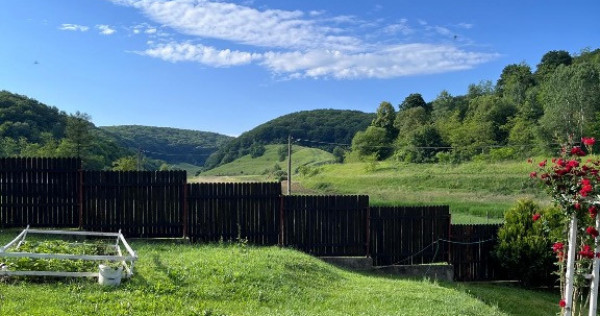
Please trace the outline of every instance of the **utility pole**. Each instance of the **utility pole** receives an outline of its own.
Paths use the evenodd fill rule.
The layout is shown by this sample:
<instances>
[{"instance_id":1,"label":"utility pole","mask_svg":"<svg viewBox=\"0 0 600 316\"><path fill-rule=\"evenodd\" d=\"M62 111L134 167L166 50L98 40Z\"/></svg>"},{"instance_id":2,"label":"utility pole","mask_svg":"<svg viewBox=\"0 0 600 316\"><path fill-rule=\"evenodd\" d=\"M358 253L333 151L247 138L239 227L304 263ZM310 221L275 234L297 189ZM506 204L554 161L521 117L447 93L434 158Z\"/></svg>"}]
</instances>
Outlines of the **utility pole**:
<instances>
[{"instance_id":1,"label":"utility pole","mask_svg":"<svg viewBox=\"0 0 600 316\"><path fill-rule=\"evenodd\" d=\"M292 138L290 134L288 137L288 163L287 182L287 195L291 195L291 188L292 182L291 184L292 170L292 144L291 142Z\"/></svg>"}]
</instances>

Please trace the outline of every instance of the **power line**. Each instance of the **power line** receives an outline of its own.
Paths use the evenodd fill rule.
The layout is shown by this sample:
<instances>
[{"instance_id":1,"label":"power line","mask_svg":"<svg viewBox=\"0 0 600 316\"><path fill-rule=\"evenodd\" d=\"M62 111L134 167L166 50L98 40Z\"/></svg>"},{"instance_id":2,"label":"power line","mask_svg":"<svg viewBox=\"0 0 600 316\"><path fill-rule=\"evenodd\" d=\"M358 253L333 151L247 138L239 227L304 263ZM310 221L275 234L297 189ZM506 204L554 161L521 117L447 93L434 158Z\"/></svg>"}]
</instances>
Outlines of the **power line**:
<instances>
[{"instance_id":1,"label":"power line","mask_svg":"<svg viewBox=\"0 0 600 316\"><path fill-rule=\"evenodd\" d=\"M507 148L517 148L521 147L524 148L537 146L541 144L528 143L530 144L521 144L499 145L484 145L472 147L473 146L408 146L386 145L359 145L355 147L360 148L378 148L399 149L403 147L408 147L414 149L458 149L467 148L474 149ZM298 142L316 143L317 144L332 145L348 147L352 147L352 144L331 142L319 141L304 139L297 139ZM549 145L553 147L560 148L562 144L558 143L550 143L546 145Z\"/></svg>"}]
</instances>

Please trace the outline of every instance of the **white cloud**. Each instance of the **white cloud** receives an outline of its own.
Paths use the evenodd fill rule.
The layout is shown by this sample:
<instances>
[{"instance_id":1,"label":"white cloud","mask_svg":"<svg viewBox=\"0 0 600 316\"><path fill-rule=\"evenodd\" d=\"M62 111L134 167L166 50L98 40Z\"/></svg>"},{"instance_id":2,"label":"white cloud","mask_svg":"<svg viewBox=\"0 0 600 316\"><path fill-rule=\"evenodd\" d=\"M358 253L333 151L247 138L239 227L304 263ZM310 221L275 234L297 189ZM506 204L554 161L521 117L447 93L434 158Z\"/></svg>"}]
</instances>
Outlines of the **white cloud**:
<instances>
[{"instance_id":1,"label":"white cloud","mask_svg":"<svg viewBox=\"0 0 600 316\"><path fill-rule=\"evenodd\" d=\"M72 31L79 31L84 32L90 29L89 28L88 26L87 26L75 24L60 24L62 25L58 28L61 30Z\"/></svg>"},{"instance_id":2,"label":"white cloud","mask_svg":"<svg viewBox=\"0 0 600 316\"><path fill-rule=\"evenodd\" d=\"M217 39L220 47L215 47L204 44L196 44L192 41L160 40L148 42L149 48L136 53L172 62L195 62L214 67L227 67L251 64L259 65L280 76L287 78L335 78L340 79L385 78L445 72L468 69L497 58L498 54L474 52L448 44L423 43L399 44L395 36L399 34L413 38L417 35L427 33L425 38L434 40L443 37L445 43L448 36L454 34L450 28L430 25L426 21L418 20L411 26L406 18L387 26L382 19L372 22L360 20L353 16L330 16L324 11L311 11L261 10L238 4L223 1L199 0L109 0L114 3L136 8L162 27L158 28L145 24L134 27L134 31L161 36L164 28L172 28L180 33L206 41ZM239 47L249 47L242 50L224 48L228 45ZM453 27L470 28L465 24ZM336 27L341 23L346 24L344 28Z\"/></svg>"},{"instance_id":3,"label":"white cloud","mask_svg":"<svg viewBox=\"0 0 600 316\"><path fill-rule=\"evenodd\" d=\"M469 29L473 28L474 25L469 23L459 23L458 26L464 29Z\"/></svg>"},{"instance_id":4,"label":"white cloud","mask_svg":"<svg viewBox=\"0 0 600 316\"><path fill-rule=\"evenodd\" d=\"M400 33L404 35L409 35L414 33L415 31L409 26L408 25L408 21L405 19L403 19L398 22L400 23L391 24L387 25L382 29L384 33L391 34L395 34Z\"/></svg>"},{"instance_id":5,"label":"white cloud","mask_svg":"<svg viewBox=\"0 0 600 316\"><path fill-rule=\"evenodd\" d=\"M325 78L348 79L371 78L388 78L421 74L426 74L468 69L497 57L495 54L483 54L466 52L451 46L423 44L413 44L390 46L378 51L354 53L331 50L313 50L306 52L297 51L289 52L277 52L253 53L227 49L221 50L200 44L182 43L173 42L158 45L138 53L172 62L190 61L216 67L225 67L257 63L277 74L290 78Z\"/></svg>"},{"instance_id":6,"label":"white cloud","mask_svg":"<svg viewBox=\"0 0 600 316\"><path fill-rule=\"evenodd\" d=\"M108 25L104 25L102 24L100 25L96 25L96 29L98 29L102 35L110 35L116 32L116 30L112 28Z\"/></svg>"},{"instance_id":7,"label":"white cloud","mask_svg":"<svg viewBox=\"0 0 600 316\"><path fill-rule=\"evenodd\" d=\"M236 51L232 51L228 49L220 50L203 45L187 43L168 43L166 44L161 44L138 53L172 62L188 61L192 61L215 67L224 67L248 64L254 60L260 58L260 55L246 52Z\"/></svg>"},{"instance_id":8,"label":"white cloud","mask_svg":"<svg viewBox=\"0 0 600 316\"><path fill-rule=\"evenodd\" d=\"M321 25L315 20L304 18L305 14L300 11L270 10L259 11L253 8L232 3L197 0L176 0L167 2L155 0L111 0L115 3L132 6L139 9L156 22L166 25L188 35L226 40L249 45L264 47L274 47L295 49L318 48L322 47L334 49L355 49L363 43L355 37L337 35L337 29ZM343 17L344 22L349 17Z\"/></svg>"},{"instance_id":9,"label":"white cloud","mask_svg":"<svg viewBox=\"0 0 600 316\"><path fill-rule=\"evenodd\" d=\"M298 52L276 53L266 53L262 64L278 74L290 74L294 77L310 77L314 78L329 77L340 79L381 78L387 78L423 74L439 73L467 69L496 58L497 54L485 54L465 52L452 46L424 44L405 44L386 47L377 51L358 53L348 53L337 51L311 51L306 53Z\"/></svg>"}]
</instances>

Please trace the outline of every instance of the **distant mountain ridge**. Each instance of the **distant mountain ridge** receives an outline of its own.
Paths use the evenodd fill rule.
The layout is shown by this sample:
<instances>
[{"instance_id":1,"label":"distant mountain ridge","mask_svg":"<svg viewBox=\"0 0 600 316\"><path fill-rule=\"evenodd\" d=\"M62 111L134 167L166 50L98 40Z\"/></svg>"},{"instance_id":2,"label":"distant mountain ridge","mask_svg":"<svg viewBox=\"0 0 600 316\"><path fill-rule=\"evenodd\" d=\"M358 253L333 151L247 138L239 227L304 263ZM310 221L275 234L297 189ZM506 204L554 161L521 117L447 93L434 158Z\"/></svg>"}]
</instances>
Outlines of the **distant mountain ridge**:
<instances>
[{"instance_id":1,"label":"distant mountain ridge","mask_svg":"<svg viewBox=\"0 0 600 316\"><path fill-rule=\"evenodd\" d=\"M185 163L196 165L203 165L209 156L227 143L233 139L233 137L211 132L165 127L157 127L137 125L123 125L119 126L101 126L100 128L118 140L124 146L134 150L140 150L144 155L154 159L162 160L170 164Z\"/></svg>"},{"instance_id":2,"label":"distant mountain ridge","mask_svg":"<svg viewBox=\"0 0 600 316\"><path fill-rule=\"evenodd\" d=\"M350 144L357 131L366 129L375 117L375 113L365 113L360 111L350 110L318 109L320 110L301 111L282 116L260 125L253 129L242 134L211 155L204 165L208 169L230 162L249 153L252 144L282 144L287 143L288 136L306 141L300 143L304 146L319 148L331 152L339 144Z\"/></svg>"}]
</instances>

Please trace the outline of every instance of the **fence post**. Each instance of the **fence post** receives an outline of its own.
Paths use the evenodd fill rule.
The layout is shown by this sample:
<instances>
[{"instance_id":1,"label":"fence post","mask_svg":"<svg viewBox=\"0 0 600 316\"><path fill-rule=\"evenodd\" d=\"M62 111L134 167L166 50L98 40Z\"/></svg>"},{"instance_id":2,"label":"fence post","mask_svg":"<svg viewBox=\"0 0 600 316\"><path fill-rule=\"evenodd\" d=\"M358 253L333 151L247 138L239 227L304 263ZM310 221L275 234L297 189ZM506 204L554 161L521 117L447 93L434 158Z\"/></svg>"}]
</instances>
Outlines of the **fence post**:
<instances>
[{"instance_id":1,"label":"fence post","mask_svg":"<svg viewBox=\"0 0 600 316\"><path fill-rule=\"evenodd\" d=\"M370 224L370 206L367 206L366 209L366 256L367 258L371 257L370 240L370 233L371 229Z\"/></svg>"},{"instance_id":2,"label":"fence post","mask_svg":"<svg viewBox=\"0 0 600 316\"><path fill-rule=\"evenodd\" d=\"M80 159L79 162L79 168L78 172L79 184L78 188L79 190L78 202L79 212L79 230L83 230L84 221L83 218L83 201L84 195L83 174L82 163Z\"/></svg>"},{"instance_id":3,"label":"fence post","mask_svg":"<svg viewBox=\"0 0 600 316\"><path fill-rule=\"evenodd\" d=\"M452 228L451 213L449 213L448 218L448 241L452 241ZM448 242L448 262L449 264L453 264L452 259L453 258L452 253L452 243L450 242Z\"/></svg>"},{"instance_id":4,"label":"fence post","mask_svg":"<svg viewBox=\"0 0 600 316\"><path fill-rule=\"evenodd\" d=\"M187 179L184 179L182 183L183 191L183 214L182 218L183 224L183 238L187 238L188 236L189 222L188 217L189 219L189 211L188 192L188 188ZM186 176L187 178L187 173Z\"/></svg>"},{"instance_id":5,"label":"fence post","mask_svg":"<svg viewBox=\"0 0 600 316\"><path fill-rule=\"evenodd\" d=\"M279 246L282 247L284 246L284 230L285 226L284 222L284 213L285 215L284 208L284 196L282 193L280 196L280 214L279 233Z\"/></svg>"}]
</instances>

